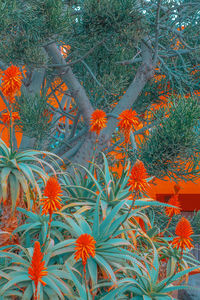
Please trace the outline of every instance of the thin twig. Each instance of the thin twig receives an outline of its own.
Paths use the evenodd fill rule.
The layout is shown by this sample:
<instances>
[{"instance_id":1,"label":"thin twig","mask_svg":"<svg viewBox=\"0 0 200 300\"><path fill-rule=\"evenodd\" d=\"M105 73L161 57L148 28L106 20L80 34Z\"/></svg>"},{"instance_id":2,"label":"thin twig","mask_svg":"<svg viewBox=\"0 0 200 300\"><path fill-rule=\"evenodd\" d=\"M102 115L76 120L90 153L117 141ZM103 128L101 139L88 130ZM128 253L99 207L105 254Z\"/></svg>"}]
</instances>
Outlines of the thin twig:
<instances>
[{"instance_id":1,"label":"thin twig","mask_svg":"<svg viewBox=\"0 0 200 300\"><path fill-rule=\"evenodd\" d=\"M156 32L155 45L155 49L153 61L153 65L156 65L157 60L158 56L158 47L159 37L160 25L159 21L160 17L160 12L161 0L158 0L157 8L156 19Z\"/></svg>"},{"instance_id":2,"label":"thin twig","mask_svg":"<svg viewBox=\"0 0 200 300\"><path fill-rule=\"evenodd\" d=\"M86 58L91 54L92 54L97 47L104 43L105 39L99 42L87 52L86 53L86 54L72 62L67 63L66 61L66 64L50 64L46 66L48 67L65 67L72 66L80 62Z\"/></svg>"},{"instance_id":3,"label":"thin twig","mask_svg":"<svg viewBox=\"0 0 200 300\"><path fill-rule=\"evenodd\" d=\"M113 94L104 88L104 87L99 81L94 74L90 68L86 63L84 60L81 61L82 63L87 69L92 77L96 82L99 86L101 86L106 93Z\"/></svg>"},{"instance_id":4,"label":"thin twig","mask_svg":"<svg viewBox=\"0 0 200 300\"><path fill-rule=\"evenodd\" d=\"M127 65L134 64L132 63L139 62L135 60L137 56L141 53L141 49L140 51L138 51L134 57L132 59L128 60L121 61L117 61L116 64Z\"/></svg>"}]
</instances>

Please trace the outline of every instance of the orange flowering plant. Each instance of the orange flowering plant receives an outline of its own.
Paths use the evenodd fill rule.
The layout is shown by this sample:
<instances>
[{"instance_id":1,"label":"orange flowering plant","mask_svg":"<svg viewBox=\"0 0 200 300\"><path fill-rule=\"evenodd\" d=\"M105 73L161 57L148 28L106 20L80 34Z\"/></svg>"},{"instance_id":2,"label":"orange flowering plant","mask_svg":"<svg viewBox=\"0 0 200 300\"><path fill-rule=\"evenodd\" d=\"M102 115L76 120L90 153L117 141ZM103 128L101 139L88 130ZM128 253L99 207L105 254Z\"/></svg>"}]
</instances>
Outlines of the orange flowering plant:
<instances>
[{"instance_id":1,"label":"orange flowering plant","mask_svg":"<svg viewBox=\"0 0 200 300\"><path fill-rule=\"evenodd\" d=\"M165 212L167 216L171 218L173 215L177 215L180 214L181 210L181 205L178 199L178 194L176 194L171 197L170 198L168 202L168 204L172 205L173 206L175 207L166 207Z\"/></svg>"},{"instance_id":2,"label":"orange flowering plant","mask_svg":"<svg viewBox=\"0 0 200 300\"><path fill-rule=\"evenodd\" d=\"M16 96L20 94L20 90L22 85L22 81L23 77L19 67L12 65L11 66L7 68L4 72L1 72L1 90L3 94L10 102L11 104L14 100L15 96Z\"/></svg>"},{"instance_id":3,"label":"orange flowering plant","mask_svg":"<svg viewBox=\"0 0 200 300\"><path fill-rule=\"evenodd\" d=\"M0 257L7 260L7 263L2 273L1 271L0 288L0 297L15 296L19 299L23 297L28 300L35 299L33 300L49 299L50 295L54 295L54 297L64 299L63 295L68 295L69 299L73 295L73 291L70 286L65 284L65 279L69 277L68 272L64 270L62 266L49 259L52 255L52 258L55 254L50 247L47 253L43 253L41 249L40 243L36 241L33 248L27 248L17 245L8 252L4 251L0 251Z\"/></svg>"},{"instance_id":4,"label":"orange flowering plant","mask_svg":"<svg viewBox=\"0 0 200 300\"><path fill-rule=\"evenodd\" d=\"M15 122L16 120L20 120L20 116L19 116L18 112L12 112L12 114L9 112L4 112L6 113L2 113L1 118L2 118L2 122L7 126L10 126L11 119L12 117L12 122Z\"/></svg>"},{"instance_id":5,"label":"orange flowering plant","mask_svg":"<svg viewBox=\"0 0 200 300\"><path fill-rule=\"evenodd\" d=\"M13 103L15 99L15 96L19 96L20 94L20 88L21 90L23 76L21 71L19 67L12 65L5 70L6 71L1 71L0 74L1 84L0 88L2 95L7 99L3 101L6 103L6 104L8 112L2 114L1 117L4 124L9 127L9 140L10 144L11 152L13 152L13 140L14 130L13 125L14 121L19 120L20 118L18 113L17 112L13 112Z\"/></svg>"},{"instance_id":6,"label":"orange flowering plant","mask_svg":"<svg viewBox=\"0 0 200 300\"><path fill-rule=\"evenodd\" d=\"M106 115L106 113L102 110L98 109L94 111L91 116L91 121L90 125L91 125L90 131L95 132L96 132L97 135L99 135L101 130L106 127L107 120Z\"/></svg>"},{"instance_id":7,"label":"orange flowering plant","mask_svg":"<svg viewBox=\"0 0 200 300\"><path fill-rule=\"evenodd\" d=\"M34 245L34 249L32 259L31 264L28 270L29 276L29 277L34 283L35 287L35 291L34 298L37 299L38 297L38 284L41 283L44 287L46 284L46 282L42 278L48 274L47 269L44 265L45 265L45 261L43 261L43 255L41 251L40 244L37 240Z\"/></svg>"},{"instance_id":8,"label":"orange flowering plant","mask_svg":"<svg viewBox=\"0 0 200 300\"><path fill-rule=\"evenodd\" d=\"M149 185L147 181L148 176L147 173L146 169L142 161L137 161L131 170L129 178L128 185L130 187L130 191L134 192L137 194L143 192L145 192L147 188Z\"/></svg>"},{"instance_id":9,"label":"orange flowering plant","mask_svg":"<svg viewBox=\"0 0 200 300\"><path fill-rule=\"evenodd\" d=\"M43 194L44 197L39 201L41 201L42 209L42 215L46 215L49 214L49 221L51 224L52 218L52 214L58 210L61 209L62 205L61 204L61 200L60 196L62 195L61 187L56 177L50 177L47 181Z\"/></svg>"},{"instance_id":10,"label":"orange flowering plant","mask_svg":"<svg viewBox=\"0 0 200 300\"><path fill-rule=\"evenodd\" d=\"M69 231L73 238L54 245L54 250L59 252L65 249L66 257L74 257L74 267L81 272L81 270L85 270L87 279L91 281L92 286L94 287L104 272L112 283L117 283L117 266L123 268L124 264L132 261L136 266L142 266L140 261L144 259L139 254L133 251L128 251L127 248L134 249L130 242L121 236L120 224L128 216L117 214L125 205L126 200L119 202L108 214L104 220L100 206L100 200L99 196L90 222L87 221L86 218L80 215L76 214L72 217L64 213L62 215L66 223L69 227ZM92 276L95 272L99 276ZM91 265L93 266L91 270Z\"/></svg>"},{"instance_id":11,"label":"orange flowering plant","mask_svg":"<svg viewBox=\"0 0 200 300\"><path fill-rule=\"evenodd\" d=\"M0 230L6 232L6 236L0 240L0 245L3 245L8 240L12 243L13 236L12 234L13 230L17 229L18 225L23 223L19 210L15 209L18 207L26 207L29 211L33 205L34 209L38 204L38 199L42 197L41 186L41 182L46 182L48 178L44 168L46 166L55 173L54 167L55 165L54 160L57 156L48 152L44 152L36 150L28 150L21 152L16 152L12 153L11 149L0 139L0 170L1 174L0 183L0 199L1 211L2 211L0 219ZM48 162L42 158L45 154L48 158Z\"/></svg>"},{"instance_id":12,"label":"orange flowering plant","mask_svg":"<svg viewBox=\"0 0 200 300\"><path fill-rule=\"evenodd\" d=\"M194 233L190 223L185 217L182 217L180 221L177 223L175 232L176 236L173 240L172 243L173 247L179 249L179 247L182 251L184 250L193 248L191 235Z\"/></svg>"},{"instance_id":13,"label":"orange flowering plant","mask_svg":"<svg viewBox=\"0 0 200 300\"><path fill-rule=\"evenodd\" d=\"M0 253L0 257L8 258L8 268L4 267L0 281L0 296L4 297L9 293L21 296L24 292L28 300L32 297L47 299L53 293L62 299L70 299L71 295L76 299L91 299L99 300L112 299L117 292L130 298L132 291L131 287L139 287L134 291L136 297L137 293L147 296L157 293L159 298L168 294L169 285L173 280L168 273L164 280L158 280L162 260L176 255L176 251L169 242L168 236L159 236L159 231L155 226L153 220L147 215L146 210L155 206L160 206L174 208L172 205L158 202L147 198L135 199L133 208L130 212L133 197L128 184L129 180L129 166L121 179L116 179L109 166L106 156L103 155L104 164L102 169L92 163L90 170L83 167L87 174L81 175L74 180L72 185L69 178L66 174L59 174L59 185L56 177L51 177L45 189L51 182L52 186L45 190L45 194L47 201L46 212L50 214L52 208L57 210L57 205L52 206L48 203L49 199L54 200L61 196L61 190L63 191L62 200L63 206L56 214L51 224L49 240L46 237L48 233L43 234L48 222L48 214L40 215L39 211L32 212L20 209L27 217L26 222L17 231L21 236L21 244L27 247L15 246L6 252L4 247ZM188 264L182 258L186 267L184 275L197 268L198 262L187 256ZM177 268L178 260L168 259L168 269L174 271L178 277L183 275ZM139 224L141 219L144 223L145 228ZM16 276L20 268L21 276ZM180 230L175 233L180 236ZM35 246L31 248L36 239ZM139 278L145 278L144 282Z\"/></svg>"},{"instance_id":14,"label":"orange flowering plant","mask_svg":"<svg viewBox=\"0 0 200 300\"><path fill-rule=\"evenodd\" d=\"M27 207L30 209L31 190L35 192L41 199L42 192L36 180L36 174L42 179L44 183L47 181L48 177L44 169L44 165L48 167L55 173L55 171L52 165L55 158L59 158L54 154L49 152L34 150L27 150L22 152L18 152L12 153L11 149L0 139L0 151L2 154L0 158L0 169L2 173L1 182L4 184L1 184L0 197L0 202L3 200L4 203L8 198L8 193L9 191L8 186L10 186L12 195L12 209L14 209L21 190L26 196ZM50 160L51 164L42 158L46 154Z\"/></svg>"},{"instance_id":15,"label":"orange flowering plant","mask_svg":"<svg viewBox=\"0 0 200 300\"><path fill-rule=\"evenodd\" d=\"M139 124L139 120L137 116L136 112L131 109L126 109L128 110L124 110L119 116L118 119L120 120L118 124L118 126L120 130L124 135L125 139L125 142L128 143L129 141L131 130L132 130L136 129Z\"/></svg>"}]
</instances>

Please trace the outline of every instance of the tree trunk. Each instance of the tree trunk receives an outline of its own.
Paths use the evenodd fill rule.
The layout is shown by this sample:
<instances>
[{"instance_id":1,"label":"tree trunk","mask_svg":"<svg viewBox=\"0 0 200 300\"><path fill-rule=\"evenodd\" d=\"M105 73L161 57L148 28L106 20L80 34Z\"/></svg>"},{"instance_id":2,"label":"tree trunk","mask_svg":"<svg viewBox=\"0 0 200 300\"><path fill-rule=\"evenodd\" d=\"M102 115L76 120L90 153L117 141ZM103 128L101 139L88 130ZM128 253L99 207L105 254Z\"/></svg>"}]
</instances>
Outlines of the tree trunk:
<instances>
[{"instance_id":1,"label":"tree trunk","mask_svg":"<svg viewBox=\"0 0 200 300\"><path fill-rule=\"evenodd\" d=\"M73 73L71 67L67 65L58 48L56 44L52 43L45 47L45 49L52 62L55 66L57 73L67 85L79 108L79 110L82 115L86 125L89 129L91 117L92 111L93 113L93 108L83 86L79 82ZM115 108L112 113L117 116L124 110L130 108L137 99L141 93L148 80L152 78L154 74L154 68L152 60L152 54L151 45L147 36L142 43L141 47L142 61L143 62L137 71L135 77L127 90L125 94L121 99ZM91 155L94 153L93 150L96 139L96 135L92 133L88 132L79 149L75 151L73 156L70 157L70 159L73 163L77 163L86 166L91 159ZM99 138L96 147L96 154L105 149L109 144L113 133L116 128L118 120L115 118L111 117L108 122L107 126L102 132ZM63 159L67 158L67 153L63 155Z\"/></svg>"},{"instance_id":2,"label":"tree trunk","mask_svg":"<svg viewBox=\"0 0 200 300\"><path fill-rule=\"evenodd\" d=\"M143 64L138 70L136 75L133 81L129 87L126 93L115 108L112 113L117 116L124 110L129 109L137 99L149 79L152 78L153 74L152 65L148 66L147 64ZM78 163L82 165L86 165L91 159L91 153L94 153L90 150L93 149L96 138L94 134L88 134L84 142L76 154L72 159L72 163ZM98 139L98 142L96 146L96 154L97 154L105 149L109 146L111 142L112 136L116 128L119 121L115 118L111 117L107 123L107 127L103 130Z\"/></svg>"}]
</instances>

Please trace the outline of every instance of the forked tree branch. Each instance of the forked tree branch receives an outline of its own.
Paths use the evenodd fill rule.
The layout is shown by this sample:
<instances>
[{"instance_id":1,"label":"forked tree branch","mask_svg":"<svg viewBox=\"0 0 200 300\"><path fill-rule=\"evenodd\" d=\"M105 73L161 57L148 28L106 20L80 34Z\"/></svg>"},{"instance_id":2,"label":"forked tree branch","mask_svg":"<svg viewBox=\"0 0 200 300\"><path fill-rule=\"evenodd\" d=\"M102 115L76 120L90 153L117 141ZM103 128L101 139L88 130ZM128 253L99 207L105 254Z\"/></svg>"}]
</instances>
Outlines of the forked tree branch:
<instances>
[{"instance_id":1,"label":"forked tree branch","mask_svg":"<svg viewBox=\"0 0 200 300\"><path fill-rule=\"evenodd\" d=\"M131 108L131 107L138 97L142 91L148 80L152 78L154 74L154 67L152 61L152 50L148 37L146 37L143 42L141 47L142 63L138 69L135 77L124 95L116 106L112 112L113 116L119 115L123 110ZM90 159L95 142L95 137L91 134L89 132L78 151L76 152L74 157L70 157L72 161L79 164L86 165ZM118 120L114 117L110 117L107 124L107 127L103 130L98 139L98 143L96 145L96 153L103 150L108 147L109 147L113 132L114 132L117 126Z\"/></svg>"},{"instance_id":2,"label":"forked tree branch","mask_svg":"<svg viewBox=\"0 0 200 300\"><path fill-rule=\"evenodd\" d=\"M87 95L85 90L76 77L73 72L71 68L72 67L67 66L67 65L63 57L56 44L54 43L45 46L45 49L53 64L58 65L63 65L59 67L54 67L57 71L58 76L60 76L67 86L72 96L77 104L85 122L88 127L91 119L91 115L93 111L93 108Z\"/></svg>"},{"instance_id":3,"label":"forked tree branch","mask_svg":"<svg viewBox=\"0 0 200 300\"><path fill-rule=\"evenodd\" d=\"M142 43L141 50L142 60L143 62L137 71L134 79L121 99L114 109L113 108L112 114L117 115L119 115L123 110L128 109L132 106L134 102L135 102L142 91L148 80L152 78L154 74L154 70L152 62L152 54L150 42L146 36L145 41L145 43ZM117 125L118 120L114 119L115 118L110 118L108 122L107 126L103 132L102 131L102 135L105 135L110 140L111 136L115 129ZM147 44L148 46L145 45Z\"/></svg>"}]
</instances>

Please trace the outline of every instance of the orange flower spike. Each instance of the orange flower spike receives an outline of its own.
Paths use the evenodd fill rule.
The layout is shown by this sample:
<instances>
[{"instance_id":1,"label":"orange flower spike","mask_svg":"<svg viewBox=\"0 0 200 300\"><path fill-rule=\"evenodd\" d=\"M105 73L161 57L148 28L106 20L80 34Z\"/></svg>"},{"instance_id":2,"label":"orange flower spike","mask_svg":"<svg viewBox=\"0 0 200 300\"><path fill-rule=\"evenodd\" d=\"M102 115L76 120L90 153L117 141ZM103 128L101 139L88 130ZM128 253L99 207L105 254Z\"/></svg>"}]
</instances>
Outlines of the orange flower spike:
<instances>
[{"instance_id":1,"label":"orange flower spike","mask_svg":"<svg viewBox=\"0 0 200 300\"><path fill-rule=\"evenodd\" d=\"M147 173L146 169L143 163L143 162L138 160L133 167L131 171L131 173L129 177L128 186L130 186L130 191L134 191L138 192L139 191L141 192L146 190L146 189L149 185L147 181L146 180L148 176Z\"/></svg>"},{"instance_id":2,"label":"orange flower spike","mask_svg":"<svg viewBox=\"0 0 200 300\"><path fill-rule=\"evenodd\" d=\"M1 117L4 124L8 126L10 125L10 113L8 112L4 113L2 113ZM19 116L18 112L12 112L12 122L17 121L15 120L20 120L20 116Z\"/></svg>"},{"instance_id":3,"label":"orange flower spike","mask_svg":"<svg viewBox=\"0 0 200 300\"><path fill-rule=\"evenodd\" d=\"M71 49L71 46L69 45L65 45L61 46L60 50L61 48L61 53L65 59L67 57Z\"/></svg>"},{"instance_id":4,"label":"orange flower spike","mask_svg":"<svg viewBox=\"0 0 200 300\"><path fill-rule=\"evenodd\" d=\"M87 260L90 256L93 257L95 256L95 244L96 242L92 236L88 234L83 234L79 236L75 243L75 249L76 251L74 257L77 262L80 259L82 259L82 263L84 267L85 266L87 262Z\"/></svg>"},{"instance_id":5,"label":"orange flower spike","mask_svg":"<svg viewBox=\"0 0 200 300\"><path fill-rule=\"evenodd\" d=\"M94 111L91 116L91 121L90 125L91 125L90 131L95 132L96 132L97 135L99 135L101 130L106 127L107 120L106 117L106 113L102 110L97 109L97 110Z\"/></svg>"},{"instance_id":6,"label":"orange flower spike","mask_svg":"<svg viewBox=\"0 0 200 300\"><path fill-rule=\"evenodd\" d=\"M192 241L193 241L191 237L190 237L193 233L193 231L190 222L184 217L182 217L180 221L177 224L175 232L175 234L178 236L174 238L172 242L173 247L178 249L180 248L186 250L186 248L191 249L193 246L191 242Z\"/></svg>"},{"instance_id":7,"label":"orange flower spike","mask_svg":"<svg viewBox=\"0 0 200 300\"><path fill-rule=\"evenodd\" d=\"M42 209L42 215L46 215L49 214L51 219L51 216L55 211L60 210L62 206L60 202L61 202L61 198L60 197L62 194L61 187L59 183L55 177L50 177L47 182L44 190L43 194L45 198L41 199Z\"/></svg>"},{"instance_id":8,"label":"orange flower spike","mask_svg":"<svg viewBox=\"0 0 200 300\"><path fill-rule=\"evenodd\" d=\"M166 215L171 218L172 217L175 215L176 215L180 214L181 210L180 205L180 203L178 199L178 194L177 194L175 195L174 195L169 199L168 204L178 207L176 208L170 207L166 207L165 210Z\"/></svg>"},{"instance_id":9,"label":"orange flower spike","mask_svg":"<svg viewBox=\"0 0 200 300\"><path fill-rule=\"evenodd\" d=\"M1 88L3 95L9 99L12 102L14 98L17 94L19 94L21 88L23 76L20 70L17 66L12 65L6 69L3 74L1 80Z\"/></svg>"},{"instance_id":10,"label":"orange flower spike","mask_svg":"<svg viewBox=\"0 0 200 300\"><path fill-rule=\"evenodd\" d=\"M35 299L37 299L37 290L39 281L44 287L46 284L42 279L42 277L46 276L48 274L47 269L48 268L44 267L45 263L45 261L43 261L43 255L41 251L40 244L37 240L34 245L34 249L32 259L31 264L28 270L29 278L34 281L35 287Z\"/></svg>"},{"instance_id":11,"label":"orange flower spike","mask_svg":"<svg viewBox=\"0 0 200 300\"><path fill-rule=\"evenodd\" d=\"M136 112L131 109L127 109L120 114L118 118L120 120L118 124L119 127L121 132L123 133L125 138L125 142L129 143L130 134L131 130L137 126L139 125L139 120L136 115L137 115Z\"/></svg>"}]
</instances>

